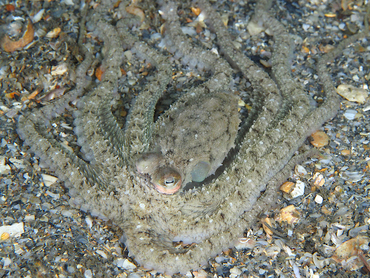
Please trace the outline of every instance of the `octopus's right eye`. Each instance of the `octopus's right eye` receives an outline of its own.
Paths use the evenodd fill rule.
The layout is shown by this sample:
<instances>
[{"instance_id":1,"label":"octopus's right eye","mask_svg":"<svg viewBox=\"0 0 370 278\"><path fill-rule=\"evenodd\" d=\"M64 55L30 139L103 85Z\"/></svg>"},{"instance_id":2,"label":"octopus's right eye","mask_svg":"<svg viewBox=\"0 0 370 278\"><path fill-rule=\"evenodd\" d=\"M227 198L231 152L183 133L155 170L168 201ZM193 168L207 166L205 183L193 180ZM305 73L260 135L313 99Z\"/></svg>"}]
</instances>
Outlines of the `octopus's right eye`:
<instances>
[{"instance_id":1,"label":"octopus's right eye","mask_svg":"<svg viewBox=\"0 0 370 278\"><path fill-rule=\"evenodd\" d=\"M164 194L168 194L168 195L176 193L181 187L182 181L181 175L174 169L169 167L162 167L158 169L155 172L152 177L152 181L156 190L160 193Z\"/></svg>"}]
</instances>

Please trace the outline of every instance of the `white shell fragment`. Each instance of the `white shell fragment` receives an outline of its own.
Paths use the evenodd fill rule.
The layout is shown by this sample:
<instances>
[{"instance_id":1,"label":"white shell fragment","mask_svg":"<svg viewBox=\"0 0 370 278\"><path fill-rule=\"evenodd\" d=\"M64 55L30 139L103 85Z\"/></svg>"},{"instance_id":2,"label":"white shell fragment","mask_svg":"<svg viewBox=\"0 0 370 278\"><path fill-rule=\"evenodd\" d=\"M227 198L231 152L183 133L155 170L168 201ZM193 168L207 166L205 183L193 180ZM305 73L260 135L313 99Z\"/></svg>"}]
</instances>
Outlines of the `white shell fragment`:
<instances>
[{"instance_id":1,"label":"white shell fragment","mask_svg":"<svg viewBox=\"0 0 370 278\"><path fill-rule=\"evenodd\" d=\"M295 168L295 174L298 176L303 176L307 175L307 171L304 167L300 165L296 165Z\"/></svg>"},{"instance_id":2,"label":"white shell fragment","mask_svg":"<svg viewBox=\"0 0 370 278\"><path fill-rule=\"evenodd\" d=\"M43 174L41 175L45 186L49 187L50 186L55 183L58 179L57 177L46 174Z\"/></svg>"},{"instance_id":3,"label":"white shell fragment","mask_svg":"<svg viewBox=\"0 0 370 278\"><path fill-rule=\"evenodd\" d=\"M289 199L293 199L297 197L302 196L304 193L305 187L305 183L299 180L296 183L288 181L282 184L280 188L280 190L287 194L287 195L284 196Z\"/></svg>"},{"instance_id":4,"label":"white shell fragment","mask_svg":"<svg viewBox=\"0 0 370 278\"><path fill-rule=\"evenodd\" d=\"M343 115L347 120L354 120L356 116L357 112L356 110L352 109L347 109Z\"/></svg>"},{"instance_id":5,"label":"white shell fragment","mask_svg":"<svg viewBox=\"0 0 370 278\"><path fill-rule=\"evenodd\" d=\"M62 63L60 64L52 67L51 74L53 76L58 75L62 75L68 71L68 65L66 63Z\"/></svg>"},{"instance_id":6,"label":"white shell fragment","mask_svg":"<svg viewBox=\"0 0 370 278\"><path fill-rule=\"evenodd\" d=\"M368 91L364 89L355 87L355 86L350 85L346 84L341 84L343 85L339 85L336 90L339 95L346 99L350 101L356 102L361 104L365 103L366 99L368 96Z\"/></svg>"},{"instance_id":7,"label":"white shell fragment","mask_svg":"<svg viewBox=\"0 0 370 278\"><path fill-rule=\"evenodd\" d=\"M256 245L256 241L254 239L250 238L239 238L235 243L235 247L237 250L248 249L253 249Z\"/></svg>"},{"instance_id":8,"label":"white shell fragment","mask_svg":"<svg viewBox=\"0 0 370 278\"><path fill-rule=\"evenodd\" d=\"M247 30L251 36L257 35L258 34L265 30L265 28L264 27L259 25L260 24L253 22L255 21L250 21L247 26Z\"/></svg>"},{"instance_id":9,"label":"white shell fragment","mask_svg":"<svg viewBox=\"0 0 370 278\"><path fill-rule=\"evenodd\" d=\"M59 33L60 35L61 29L62 28L58 27L56 28L55 28L47 33L45 36L47 38L52 39L58 37Z\"/></svg>"},{"instance_id":10,"label":"white shell fragment","mask_svg":"<svg viewBox=\"0 0 370 278\"><path fill-rule=\"evenodd\" d=\"M10 166L5 164L5 158L4 156L0 156L0 174L1 174L5 175L9 173L11 169Z\"/></svg>"},{"instance_id":11,"label":"white shell fragment","mask_svg":"<svg viewBox=\"0 0 370 278\"><path fill-rule=\"evenodd\" d=\"M102 257L106 259L108 258L107 254L103 251L101 250L97 250L96 253L100 255Z\"/></svg>"},{"instance_id":12,"label":"white shell fragment","mask_svg":"<svg viewBox=\"0 0 370 278\"><path fill-rule=\"evenodd\" d=\"M305 187L305 183L301 181L298 180L295 185L294 189L293 190L290 194L292 198L295 198L303 195L304 193Z\"/></svg>"},{"instance_id":13,"label":"white shell fragment","mask_svg":"<svg viewBox=\"0 0 370 278\"><path fill-rule=\"evenodd\" d=\"M238 277L241 273L242 275L242 272L239 268L235 267L234 267L230 269L230 277L234 277L232 278Z\"/></svg>"},{"instance_id":14,"label":"white shell fragment","mask_svg":"<svg viewBox=\"0 0 370 278\"><path fill-rule=\"evenodd\" d=\"M11 237L19 237L23 232L24 234L24 223L22 222L20 223L15 223L11 225L5 225L0 227L0 236L2 239L4 234L8 234Z\"/></svg>"},{"instance_id":15,"label":"white shell fragment","mask_svg":"<svg viewBox=\"0 0 370 278\"><path fill-rule=\"evenodd\" d=\"M46 9L42 9L36 13L32 18L32 22L35 23L39 22L42 18L44 14L45 10Z\"/></svg>"},{"instance_id":16,"label":"white shell fragment","mask_svg":"<svg viewBox=\"0 0 370 278\"><path fill-rule=\"evenodd\" d=\"M127 259L124 259L120 258L116 260L116 265L120 268L122 268L129 271L134 271L137 267L136 265L131 262Z\"/></svg>"}]
</instances>

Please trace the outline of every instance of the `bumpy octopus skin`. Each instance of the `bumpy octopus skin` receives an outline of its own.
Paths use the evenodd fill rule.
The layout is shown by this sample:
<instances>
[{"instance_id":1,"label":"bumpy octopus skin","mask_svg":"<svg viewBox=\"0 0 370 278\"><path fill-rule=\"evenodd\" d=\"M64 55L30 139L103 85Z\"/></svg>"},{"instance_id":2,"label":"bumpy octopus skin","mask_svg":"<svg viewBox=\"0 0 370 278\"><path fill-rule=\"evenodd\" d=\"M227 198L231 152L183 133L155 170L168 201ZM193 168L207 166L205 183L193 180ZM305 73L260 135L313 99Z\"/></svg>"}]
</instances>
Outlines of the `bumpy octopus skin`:
<instances>
[{"instance_id":1,"label":"bumpy octopus skin","mask_svg":"<svg viewBox=\"0 0 370 278\"><path fill-rule=\"evenodd\" d=\"M222 57L204 48L190 44L181 31L175 2L164 3L162 11L166 24L164 40L168 50L184 63L198 69L211 71L212 76L205 82L190 91L196 96L207 95L207 100L229 91L233 71L239 71L249 80L253 88L255 102L238 135L230 129L229 134L213 138L220 138L221 155L214 154L213 142L207 142L207 135L201 135L202 143L192 142L185 136L186 145L199 144L194 155L179 147L182 142L170 145L176 140L159 135L170 129L173 137L186 123L180 122L188 116L179 117L178 126L173 126L164 117L153 123L153 117L156 103L171 80L172 70L168 57L133 36L129 29L136 20L125 12L126 3L120 3L120 11L123 15L115 26L104 21L105 13L110 10L112 4L103 2L99 12L87 13L87 20L98 37L104 41L106 50L102 65L105 71L102 81L92 91L81 98L74 113L75 130L84 159L48 134L44 119L51 119L70 107L69 102L82 95L87 85L85 75L91 63L91 55L85 48L85 59L78 68L77 75L81 78L75 89L53 104L27 113L18 119L18 132L26 145L65 182L76 204L95 215L111 220L122 228L130 255L145 267L169 274L197 269L211 257L233 245L233 241L242 235L245 229L253 225L259 213L274 204L276 197L276 185L283 181L296 161L295 153L310 133L336 114L339 107L339 101L329 75L326 71L326 63L342 52L344 47L363 35L353 36L319 61L318 71L326 93L326 100L318 107L311 107L308 96L291 76L288 61L290 50L290 38L282 25L267 12L271 1L258 1L254 16L274 33L275 46L271 64L275 82L264 72L235 47L221 19L208 2L202 0L196 3L201 9L211 30L217 35L217 43ZM156 68L156 72L137 97L131 109L125 128L120 127L111 111L112 95L121 76L120 67L124 50L122 43L136 55L148 59ZM188 181L193 168L187 161L194 157L196 162L207 161L215 168L235 142L237 152L223 172L211 181L191 190L186 191L162 192L152 182L157 166L137 163L144 156L159 147L160 155L154 158L154 164L172 168L179 173L184 182ZM229 103L220 114L211 108L213 120L221 116L222 130L239 123L234 114L230 115L227 109L235 110ZM175 110L193 96L189 93L163 115L173 115ZM189 107L180 109L184 113L190 113L202 106L190 100ZM176 146L176 154L171 155L171 146ZM207 132L202 125L197 132ZM159 126L162 120L166 127Z\"/></svg>"},{"instance_id":2,"label":"bumpy octopus skin","mask_svg":"<svg viewBox=\"0 0 370 278\"><path fill-rule=\"evenodd\" d=\"M156 189L161 193L168 194L174 194L183 186L192 181L197 182L201 182L210 175L215 173L215 170L219 167L234 144L237 134L240 121L238 114L238 98L230 93L216 92L211 95L207 93L193 94L191 93L183 99L179 100L173 108L170 113L166 113L157 122L150 149L158 149L158 153L154 153L145 154L139 158L136 164L138 171L143 174L149 174L151 181Z\"/></svg>"}]
</instances>

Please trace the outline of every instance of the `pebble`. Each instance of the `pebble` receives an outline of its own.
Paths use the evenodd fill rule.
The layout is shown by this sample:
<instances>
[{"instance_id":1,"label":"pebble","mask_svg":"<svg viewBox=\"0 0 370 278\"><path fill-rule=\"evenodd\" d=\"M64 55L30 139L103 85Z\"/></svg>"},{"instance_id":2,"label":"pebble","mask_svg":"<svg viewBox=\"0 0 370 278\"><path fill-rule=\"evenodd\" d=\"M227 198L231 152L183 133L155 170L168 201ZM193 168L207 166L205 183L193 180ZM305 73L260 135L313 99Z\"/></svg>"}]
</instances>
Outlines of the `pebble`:
<instances>
[{"instance_id":1,"label":"pebble","mask_svg":"<svg viewBox=\"0 0 370 278\"><path fill-rule=\"evenodd\" d=\"M87 216L85 219L85 221L89 228L91 229L93 224L93 221L91 217Z\"/></svg>"},{"instance_id":2,"label":"pebble","mask_svg":"<svg viewBox=\"0 0 370 278\"><path fill-rule=\"evenodd\" d=\"M358 112L356 110L352 109L347 109L343 115L347 120L354 120L356 116L356 115Z\"/></svg>"},{"instance_id":3,"label":"pebble","mask_svg":"<svg viewBox=\"0 0 370 278\"><path fill-rule=\"evenodd\" d=\"M85 270L84 275L85 278L92 278L93 276L93 274L91 270L90 269L86 269L88 270Z\"/></svg>"},{"instance_id":4,"label":"pebble","mask_svg":"<svg viewBox=\"0 0 370 278\"><path fill-rule=\"evenodd\" d=\"M302 24L302 26L303 30L307 32L307 31L311 26L308 24Z\"/></svg>"},{"instance_id":5,"label":"pebble","mask_svg":"<svg viewBox=\"0 0 370 278\"><path fill-rule=\"evenodd\" d=\"M31 222L35 220L35 215L26 215L24 219L26 222Z\"/></svg>"},{"instance_id":6,"label":"pebble","mask_svg":"<svg viewBox=\"0 0 370 278\"><path fill-rule=\"evenodd\" d=\"M315 200L316 203L321 204L322 204L323 200L323 197L320 195L316 195Z\"/></svg>"},{"instance_id":7,"label":"pebble","mask_svg":"<svg viewBox=\"0 0 370 278\"><path fill-rule=\"evenodd\" d=\"M238 277L241 273L242 275L242 272L239 268L235 267L234 267L230 269L230 277L233 278Z\"/></svg>"},{"instance_id":8,"label":"pebble","mask_svg":"<svg viewBox=\"0 0 370 278\"><path fill-rule=\"evenodd\" d=\"M10 258L3 258L2 260L3 266L2 266L4 269L11 265L12 261Z\"/></svg>"}]
</instances>

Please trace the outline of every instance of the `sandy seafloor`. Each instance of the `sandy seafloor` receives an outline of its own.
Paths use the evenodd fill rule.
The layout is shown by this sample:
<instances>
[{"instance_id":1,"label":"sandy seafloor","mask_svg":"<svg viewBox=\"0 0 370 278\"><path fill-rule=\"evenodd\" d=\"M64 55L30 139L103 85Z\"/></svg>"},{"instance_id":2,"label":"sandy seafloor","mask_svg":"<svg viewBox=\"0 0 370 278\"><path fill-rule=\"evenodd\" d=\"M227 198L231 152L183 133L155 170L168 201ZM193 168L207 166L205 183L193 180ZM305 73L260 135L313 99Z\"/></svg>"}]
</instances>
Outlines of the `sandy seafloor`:
<instances>
[{"instance_id":1,"label":"sandy seafloor","mask_svg":"<svg viewBox=\"0 0 370 278\"><path fill-rule=\"evenodd\" d=\"M69 82L73 61L68 51L53 52L60 36L48 38L44 35L58 27L75 39L79 20L79 3L71 1L29 2L18 1L15 5L33 17L43 8L45 12L34 26L39 35L28 49L16 51L10 54L2 51L0 55L0 222L0 277L159 277L166 276L138 266L134 259L127 257L128 252L120 241L121 231L111 223L96 218L71 206L68 191L60 182L53 183L53 172L49 171L24 147L15 130L17 116L25 109L36 106L34 99L23 101L38 88L35 84L43 84L45 94L57 85L68 89L73 88L73 82ZM358 103L342 99L341 109L335 118L324 125L323 130L330 138L329 144L320 148L321 156L300 164L305 170L299 167L289 180L295 184L299 181L305 184L304 192L292 201L280 194L278 205L275 210L266 211L245 234L238 244L238 249L232 249L210 260L208 265L198 271L187 273L187 277L357 277L369 275L369 246L370 202L368 198L370 158L369 154L370 102ZM315 60L326 50L362 25L364 6L364 1L280 1L273 7L278 17L293 35L295 46L291 59L293 74L310 94L320 103L321 90L315 70ZM335 85L348 84L368 92L370 45L368 39L363 39L345 50L342 56L329 66ZM237 41L250 57L258 61L261 57L261 48L268 52L270 48L263 35L251 38L246 30L253 4L246 1L221 2L222 14L229 14L229 24ZM66 56L67 73L50 74L57 69L51 67L61 64ZM24 226L24 233L13 235L7 226L13 225ZM293 204L293 214L283 220L282 209ZM5 22L7 3L1 0L2 26ZM274 230L272 236L266 234L268 229L262 229L262 221L267 222ZM36 72L46 70L48 75L42 80Z\"/></svg>"}]
</instances>

